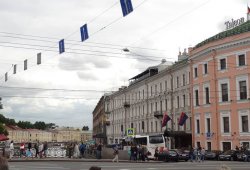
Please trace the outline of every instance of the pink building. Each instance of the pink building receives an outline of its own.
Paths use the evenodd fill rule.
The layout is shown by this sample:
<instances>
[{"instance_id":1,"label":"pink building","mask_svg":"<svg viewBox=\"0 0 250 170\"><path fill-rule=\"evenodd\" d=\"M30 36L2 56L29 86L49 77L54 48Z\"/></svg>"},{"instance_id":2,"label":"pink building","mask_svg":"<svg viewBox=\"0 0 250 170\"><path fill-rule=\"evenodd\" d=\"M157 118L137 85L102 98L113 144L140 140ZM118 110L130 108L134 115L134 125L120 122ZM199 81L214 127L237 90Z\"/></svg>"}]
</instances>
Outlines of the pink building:
<instances>
[{"instance_id":1,"label":"pink building","mask_svg":"<svg viewBox=\"0 0 250 170\"><path fill-rule=\"evenodd\" d=\"M222 32L200 43L193 48L189 48L189 55L192 81L191 82L191 107L193 126L192 131L193 145L198 146L205 147L205 149L222 150L235 149L236 146L242 145L249 148L250 140L250 73L250 21L247 22L230 30Z\"/></svg>"}]
</instances>

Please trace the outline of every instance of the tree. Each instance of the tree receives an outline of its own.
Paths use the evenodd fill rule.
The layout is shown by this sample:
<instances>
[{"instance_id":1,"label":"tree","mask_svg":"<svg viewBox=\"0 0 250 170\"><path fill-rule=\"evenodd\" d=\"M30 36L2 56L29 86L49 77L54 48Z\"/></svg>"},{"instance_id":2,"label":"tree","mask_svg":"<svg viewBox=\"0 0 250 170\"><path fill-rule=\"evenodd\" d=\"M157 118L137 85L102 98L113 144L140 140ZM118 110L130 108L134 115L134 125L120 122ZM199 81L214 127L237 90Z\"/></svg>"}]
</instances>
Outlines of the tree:
<instances>
[{"instance_id":1,"label":"tree","mask_svg":"<svg viewBox=\"0 0 250 170\"><path fill-rule=\"evenodd\" d=\"M8 136L9 135L8 131L4 128L3 124L0 123L0 134L5 134L3 135Z\"/></svg>"},{"instance_id":2,"label":"tree","mask_svg":"<svg viewBox=\"0 0 250 170\"><path fill-rule=\"evenodd\" d=\"M16 123L14 119L12 119L6 118L5 124L8 125L16 125Z\"/></svg>"},{"instance_id":3,"label":"tree","mask_svg":"<svg viewBox=\"0 0 250 170\"><path fill-rule=\"evenodd\" d=\"M83 126L82 131L88 131L89 129L89 127L87 126Z\"/></svg>"},{"instance_id":4,"label":"tree","mask_svg":"<svg viewBox=\"0 0 250 170\"><path fill-rule=\"evenodd\" d=\"M46 125L46 129L54 129L56 126L56 124L54 123L47 123Z\"/></svg>"},{"instance_id":5,"label":"tree","mask_svg":"<svg viewBox=\"0 0 250 170\"><path fill-rule=\"evenodd\" d=\"M20 128L27 129L33 128L33 124L31 122L27 121L19 121L17 124Z\"/></svg>"},{"instance_id":6,"label":"tree","mask_svg":"<svg viewBox=\"0 0 250 170\"><path fill-rule=\"evenodd\" d=\"M37 121L35 122L33 127L37 129L44 130L46 129L46 125L45 122L39 121Z\"/></svg>"},{"instance_id":7,"label":"tree","mask_svg":"<svg viewBox=\"0 0 250 170\"><path fill-rule=\"evenodd\" d=\"M1 113L0 116L0 123L5 123L6 120L5 115L4 117Z\"/></svg>"}]
</instances>

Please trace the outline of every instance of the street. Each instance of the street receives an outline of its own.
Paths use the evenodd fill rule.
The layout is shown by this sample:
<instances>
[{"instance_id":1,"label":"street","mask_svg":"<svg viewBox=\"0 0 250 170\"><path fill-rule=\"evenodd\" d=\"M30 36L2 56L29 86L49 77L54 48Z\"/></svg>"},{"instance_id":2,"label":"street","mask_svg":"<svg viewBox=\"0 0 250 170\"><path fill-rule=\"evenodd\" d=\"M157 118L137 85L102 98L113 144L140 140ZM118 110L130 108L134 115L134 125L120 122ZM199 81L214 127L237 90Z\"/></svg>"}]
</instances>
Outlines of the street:
<instances>
[{"instance_id":1,"label":"street","mask_svg":"<svg viewBox=\"0 0 250 170\"><path fill-rule=\"evenodd\" d=\"M87 170L92 166L99 166L104 170L160 170L164 169L173 170L201 170L199 169L206 170L219 170L222 164L223 165L224 164L228 166L233 170L249 169L249 167L250 163L244 162L231 162L227 161L223 162L219 161L209 161L202 163L181 162L175 163L176 162L170 163L154 163L156 162L148 163L125 163L99 162L52 162L48 161L48 162L9 162L10 170L31 170L35 169L42 170Z\"/></svg>"}]
</instances>

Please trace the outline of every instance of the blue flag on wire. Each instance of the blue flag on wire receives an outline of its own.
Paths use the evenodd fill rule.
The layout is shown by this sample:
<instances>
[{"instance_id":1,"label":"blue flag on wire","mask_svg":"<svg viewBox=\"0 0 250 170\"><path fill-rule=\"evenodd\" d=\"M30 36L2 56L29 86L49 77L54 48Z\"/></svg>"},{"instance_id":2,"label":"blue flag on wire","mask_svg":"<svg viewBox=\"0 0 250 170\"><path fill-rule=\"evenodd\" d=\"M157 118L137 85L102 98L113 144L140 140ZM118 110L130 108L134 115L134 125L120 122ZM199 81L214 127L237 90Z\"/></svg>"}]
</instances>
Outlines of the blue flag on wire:
<instances>
[{"instance_id":1,"label":"blue flag on wire","mask_svg":"<svg viewBox=\"0 0 250 170\"><path fill-rule=\"evenodd\" d=\"M189 117L185 114L187 113L182 112L180 116L180 118L178 123L181 127L182 126L186 123L185 122L188 118Z\"/></svg>"},{"instance_id":2,"label":"blue flag on wire","mask_svg":"<svg viewBox=\"0 0 250 170\"><path fill-rule=\"evenodd\" d=\"M162 127L166 126L167 122L172 119L166 114L168 113L165 113L163 117L162 123Z\"/></svg>"},{"instance_id":3,"label":"blue flag on wire","mask_svg":"<svg viewBox=\"0 0 250 170\"><path fill-rule=\"evenodd\" d=\"M59 54L63 53L64 52L65 52L64 39L63 39L59 41Z\"/></svg>"},{"instance_id":4,"label":"blue flag on wire","mask_svg":"<svg viewBox=\"0 0 250 170\"><path fill-rule=\"evenodd\" d=\"M133 8L131 0L120 0L121 8L122 8L123 16L124 17L133 11Z\"/></svg>"},{"instance_id":5,"label":"blue flag on wire","mask_svg":"<svg viewBox=\"0 0 250 170\"><path fill-rule=\"evenodd\" d=\"M86 24L81 27L80 28L81 37L81 41L84 41L88 39L89 37L88 33L87 24Z\"/></svg>"}]
</instances>

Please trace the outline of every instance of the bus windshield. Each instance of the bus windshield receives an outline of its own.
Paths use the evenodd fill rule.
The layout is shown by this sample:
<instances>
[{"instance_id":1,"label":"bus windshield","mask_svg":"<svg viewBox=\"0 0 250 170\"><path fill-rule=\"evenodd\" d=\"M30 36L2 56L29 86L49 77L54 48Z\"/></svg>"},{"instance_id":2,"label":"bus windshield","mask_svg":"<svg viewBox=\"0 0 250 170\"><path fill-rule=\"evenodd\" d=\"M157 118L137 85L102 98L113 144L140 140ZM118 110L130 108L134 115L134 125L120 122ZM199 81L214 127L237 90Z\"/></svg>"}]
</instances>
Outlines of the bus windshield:
<instances>
[{"instance_id":1,"label":"bus windshield","mask_svg":"<svg viewBox=\"0 0 250 170\"><path fill-rule=\"evenodd\" d=\"M161 136L149 136L149 143L154 144L163 143L164 141L163 142L163 137Z\"/></svg>"}]
</instances>

